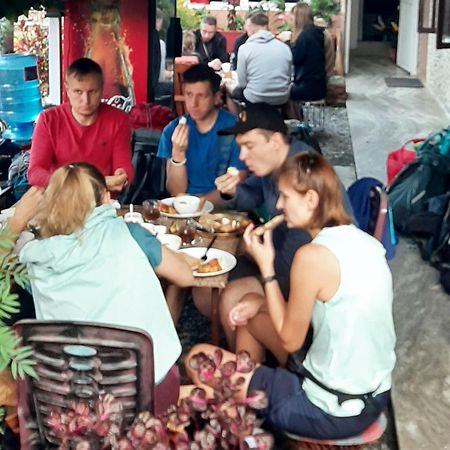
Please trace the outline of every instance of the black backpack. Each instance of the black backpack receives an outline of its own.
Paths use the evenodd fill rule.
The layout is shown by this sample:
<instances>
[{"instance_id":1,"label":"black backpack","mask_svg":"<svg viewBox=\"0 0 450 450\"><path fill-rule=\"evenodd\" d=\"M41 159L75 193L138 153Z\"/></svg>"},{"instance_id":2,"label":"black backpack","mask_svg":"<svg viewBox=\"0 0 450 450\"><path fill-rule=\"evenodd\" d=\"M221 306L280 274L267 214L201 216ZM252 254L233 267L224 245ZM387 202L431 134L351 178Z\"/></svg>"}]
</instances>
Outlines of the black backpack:
<instances>
[{"instance_id":1,"label":"black backpack","mask_svg":"<svg viewBox=\"0 0 450 450\"><path fill-rule=\"evenodd\" d=\"M437 148L432 148L420 153L417 159L405 166L393 181L388 190L389 200L393 212L394 224L397 230L411 236L420 235L422 231L426 234L434 232L441 219L429 208L430 200L440 196L446 194L450 186L450 157L441 154Z\"/></svg>"}]
</instances>

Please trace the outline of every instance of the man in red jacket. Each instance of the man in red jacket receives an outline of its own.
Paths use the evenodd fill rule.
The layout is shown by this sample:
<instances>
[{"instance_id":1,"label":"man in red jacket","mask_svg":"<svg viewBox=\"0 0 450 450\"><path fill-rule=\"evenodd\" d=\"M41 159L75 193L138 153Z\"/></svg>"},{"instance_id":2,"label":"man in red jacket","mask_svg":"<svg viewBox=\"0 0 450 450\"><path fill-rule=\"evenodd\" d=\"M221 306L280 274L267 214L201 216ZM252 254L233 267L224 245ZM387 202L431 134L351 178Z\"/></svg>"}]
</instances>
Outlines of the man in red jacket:
<instances>
[{"instance_id":1,"label":"man in red jacket","mask_svg":"<svg viewBox=\"0 0 450 450\"><path fill-rule=\"evenodd\" d=\"M30 185L46 187L49 179L54 170L63 165L74 162L87 162L97 167L106 178L107 186L110 191L120 192L127 183L132 181L133 173L131 162L130 127L127 114L111 106L101 103L103 83L102 68L90 58L82 58L73 62L66 71L65 86L69 102L42 112L39 117L32 137L32 141L28 179Z\"/></svg>"}]
</instances>

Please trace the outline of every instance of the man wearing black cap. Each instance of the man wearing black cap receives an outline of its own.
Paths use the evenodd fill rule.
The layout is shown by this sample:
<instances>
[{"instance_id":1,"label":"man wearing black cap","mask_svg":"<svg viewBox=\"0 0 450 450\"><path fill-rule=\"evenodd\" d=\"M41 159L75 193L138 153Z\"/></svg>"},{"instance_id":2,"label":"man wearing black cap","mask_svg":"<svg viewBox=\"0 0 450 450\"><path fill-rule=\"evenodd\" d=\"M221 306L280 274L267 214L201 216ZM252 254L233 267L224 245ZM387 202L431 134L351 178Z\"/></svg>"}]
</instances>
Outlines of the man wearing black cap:
<instances>
[{"instance_id":1,"label":"man wearing black cap","mask_svg":"<svg viewBox=\"0 0 450 450\"><path fill-rule=\"evenodd\" d=\"M274 174L281 166L287 157L311 148L301 141L295 141L289 144L285 122L276 108L264 103L247 105L246 109L241 112L239 120L234 127L223 130L219 133L236 135L236 141L240 147L240 158L247 166L252 175L241 183L239 177L227 173L216 179L216 186L226 200L228 207L236 210L249 212L262 207L270 218L277 214L276 204L278 197L278 189ZM238 266L230 275L229 282L222 295L220 303L221 319L230 348L234 351L235 341L234 325L230 321L229 314L231 310L245 294L252 292L265 294L258 277L259 273L258 268L249 257L239 258ZM273 240L276 251L275 266L276 275L285 298L288 298L290 266L296 251L300 246L311 241L310 235L305 230L289 229L284 223L273 230ZM255 305L255 315L260 305Z\"/></svg>"}]
</instances>

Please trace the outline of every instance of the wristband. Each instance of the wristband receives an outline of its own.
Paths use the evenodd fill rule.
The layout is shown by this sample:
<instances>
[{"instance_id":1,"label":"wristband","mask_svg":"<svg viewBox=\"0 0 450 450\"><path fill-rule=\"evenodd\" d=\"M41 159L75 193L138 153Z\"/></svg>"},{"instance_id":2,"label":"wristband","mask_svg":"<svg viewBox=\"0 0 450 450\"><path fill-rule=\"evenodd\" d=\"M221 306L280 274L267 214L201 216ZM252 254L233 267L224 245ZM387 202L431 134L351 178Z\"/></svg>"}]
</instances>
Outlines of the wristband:
<instances>
[{"instance_id":1,"label":"wristband","mask_svg":"<svg viewBox=\"0 0 450 450\"><path fill-rule=\"evenodd\" d=\"M276 275L270 275L272 276L262 277L260 279L263 286L264 286L268 283L274 281L276 281Z\"/></svg>"},{"instance_id":2,"label":"wristband","mask_svg":"<svg viewBox=\"0 0 450 450\"><path fill-rule=\"evenodd\" d=\"M176 161L172 158L170 158L171 165L172 164L176 166L180 166L185 165L187 160L186 159L185 157L182 161Z\"/></svg>"}]
</instances>

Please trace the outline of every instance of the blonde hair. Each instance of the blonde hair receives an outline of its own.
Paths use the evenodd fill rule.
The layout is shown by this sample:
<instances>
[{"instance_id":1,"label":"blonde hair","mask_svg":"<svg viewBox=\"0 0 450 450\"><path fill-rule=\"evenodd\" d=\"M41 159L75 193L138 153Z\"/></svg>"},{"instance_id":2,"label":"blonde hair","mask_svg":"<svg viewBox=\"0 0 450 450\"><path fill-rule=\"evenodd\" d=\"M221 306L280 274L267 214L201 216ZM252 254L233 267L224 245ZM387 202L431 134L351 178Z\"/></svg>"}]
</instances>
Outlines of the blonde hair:
<instances>
[{"instance_id":1,"label":"blonde hair","mask_svg":"<svg viewBox=\"0 0 450 450\"><path fill-rule=\"evenodd\" d=\"M300 194L305 194L310 190L314 190L319 195L319 203L309 225L310 229L352 224L352 220L345 210L343 205L341 187L338 177L332 166L320 155L314 152L301 152L287 159L282 166L279 173L279 178L284 178L289 180L293 188Z\"/></svg>"},{"instance_id":2,"label":"blonde hair","mask_svg":"<svg viewBox=\"0 0 450 450\"><path fill-rule=\"evenodd\" d=\"M291 39L291 43L294 44L299 36L302 32L306 26L313 25L314 21L313 14L310 5L306 3L300 2L293 7L292 12L294 15L294 29L292 33Z\"/></svg>"},{"instance_id":3,"label":"blonde hair","mask_svg":"<svg viewBox=\"0 0 450 450\"><path fill-rule=\"evenodd\" d=\"M57 235L69 235L83 228L86 219L96 206L101 206L106 190L105 178L95 167L84 163L74 163L62 167L56 170L51 177L40 208L35 218L35 224L38 228L40 237L45 238Z\"/></svg>"}]
</instances>

